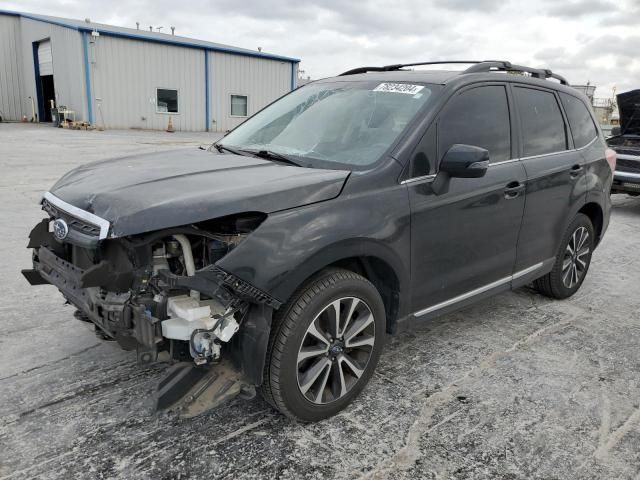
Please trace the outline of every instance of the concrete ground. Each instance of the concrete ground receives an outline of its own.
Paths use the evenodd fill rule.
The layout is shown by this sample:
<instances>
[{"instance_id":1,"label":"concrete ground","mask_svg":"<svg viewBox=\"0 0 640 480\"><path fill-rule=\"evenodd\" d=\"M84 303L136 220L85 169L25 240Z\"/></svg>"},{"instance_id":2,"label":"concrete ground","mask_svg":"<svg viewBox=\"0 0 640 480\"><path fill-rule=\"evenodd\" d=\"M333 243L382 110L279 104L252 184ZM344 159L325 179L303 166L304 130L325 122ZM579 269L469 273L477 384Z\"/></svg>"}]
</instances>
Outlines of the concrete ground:
<instances>
[{"instance_id":1,"label":"concrete ground","mask_svg":"<svg viewBox=\"0 0 640 480\"><path fill-rule=\"evenodd\" d=\"M157 479L190 478L460 478L548 479L561 478L640 479L640 199L617 195L608 234L595 254L589 275L577 295L566 301L551 301L525 287L417 327L390 340L368 388L346 411L324 422L307 425L291 422L269 408L261 399L240 400L191 421L151 413L151 394L167 365L138 368L134 355L120 350L113 342L99 342L90 328L72 317L73 311L52 286L29 287L18 271L30 265L30 253L25 248L29 230L42 216L38 206L39 197L64 171L84 162L122 155L195 146L214 139L213 135L126 131L91 132L59 130L43 126L0 124L0 213L2 232L0 271L2 298L0 328L0 479L141 478Z\"/></svg>"}]
</instances>

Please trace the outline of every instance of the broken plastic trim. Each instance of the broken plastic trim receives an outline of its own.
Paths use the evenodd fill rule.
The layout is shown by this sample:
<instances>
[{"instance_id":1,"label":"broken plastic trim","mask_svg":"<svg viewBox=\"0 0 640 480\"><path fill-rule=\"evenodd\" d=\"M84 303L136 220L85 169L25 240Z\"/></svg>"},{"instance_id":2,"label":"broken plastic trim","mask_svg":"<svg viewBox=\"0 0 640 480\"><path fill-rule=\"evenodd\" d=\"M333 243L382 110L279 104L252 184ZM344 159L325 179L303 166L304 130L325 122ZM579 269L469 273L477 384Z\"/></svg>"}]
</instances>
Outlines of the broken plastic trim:
<instances>
[{"instance_id":1,"label":"broken plastic trim","mask_svg":"<svg viewBox=\"0 0 640 480\"><path fill-rule=\"evenodd\" d=\"M230 295L221 293L219 287L223 285L240 299L262 304L277 309L281 306L282 302L232 274L225 271L219 267L214 265L210 265L195 272L193 276L182 276L174 274L166 270L159 270L158 275L170 288L181 287L187 288L199 291L209 296L214 295L218 297L222 295L225 302L231 300Z\"/></svg>"},{"instance_id":2,"label":"broken plastic trim","mask_svg":"<svg viewBox=\"0 0 640 480\"><path fill-rule=\"evenodd\" d=\"M246 382L241 372L228 361L222 361L221 363L205 368L195 366L191 363L180 363L173 366L168 372L164 379L159 383L156 395L155 407L156 411L171 410L183 417L189 418L203 413L219 406L238 396L249 399L254 397L256 393L254 387Z\"/></svg>"}]
</instances>

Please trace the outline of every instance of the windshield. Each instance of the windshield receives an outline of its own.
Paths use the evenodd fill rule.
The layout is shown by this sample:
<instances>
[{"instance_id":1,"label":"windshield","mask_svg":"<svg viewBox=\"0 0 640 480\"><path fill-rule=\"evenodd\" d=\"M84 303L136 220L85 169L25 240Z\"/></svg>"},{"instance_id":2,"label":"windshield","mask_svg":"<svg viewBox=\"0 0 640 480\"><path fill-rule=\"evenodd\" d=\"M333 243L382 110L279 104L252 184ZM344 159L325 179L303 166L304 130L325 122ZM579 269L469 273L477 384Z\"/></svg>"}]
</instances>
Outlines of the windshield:
<instances>
[{"instance_id":1,"label":"windshield","mask_svg":"<svg viewBox=\"0 0 640 480\"><path fill-rule=\"evenodd\" d=\"M268 151L297 158L302 165L321 166L326 161L331 168L331 163L341 164L349 168L365 167L377 161L399 136L431 95L431 88L423 84L397 83L374 81L337 81L310 84L295 91L266 108L235 129L219 143L238 150Z\"/></svg>"}]
</instances>

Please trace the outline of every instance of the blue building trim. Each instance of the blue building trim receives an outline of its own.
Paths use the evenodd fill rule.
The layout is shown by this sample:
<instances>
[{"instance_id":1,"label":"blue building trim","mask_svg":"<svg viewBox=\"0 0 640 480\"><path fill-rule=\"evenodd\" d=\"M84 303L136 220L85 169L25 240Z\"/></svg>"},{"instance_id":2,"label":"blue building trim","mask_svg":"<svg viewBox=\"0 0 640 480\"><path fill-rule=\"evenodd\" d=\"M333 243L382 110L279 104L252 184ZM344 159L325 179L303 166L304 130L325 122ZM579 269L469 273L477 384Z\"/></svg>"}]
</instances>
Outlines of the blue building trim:
<instances>
[{"instance_id":1,"label":"blue building trim","mask_svg":"<svg viewBox=\"0 0 640 480\"><path fill-rule=\"evenodd\" d=\"M206 46L196 43L177 40L148 37L143 35L97 29L101 35L116 37L169 45L179 46L188 48L205 49L209 51L213 51L232 54L242 56L291 62L300 60L293 58L256 52L241 50L230 48ZM79 30L90 32L94 30L81 27Z\"/></svg>"},{"instance_id":2,"label":"blue building trim","mask_svg":"<svg viewBox=\"0 0 640 480\"><path fill-rule=\"evenodd\" d=\"M291 91L293 91L296 87L296 76L295 74L297 62L291 62Z\"/></svg>"},{"instance_id":3,"label":"blue building trim","mask_svg":"<svg viewBox=\"0 0 640 480\"><path fill-rule=\"evenodd\" d=\"M166 38L157 38L135 33L121 32L100 28L87 27L83 25L78 25L32 14L0 9L0 14L15 16L21 17L70 29L89 33L93 31L98 31L101 35L138 40L142 41L200 49L251 57L267 59L290 62L299 62L299 59L259 52L253 52L249 50L237 49L230 47L204 45L200 43L174 39L169 36Z\"/></svg>"},{"instance_id":4,"label":"blue building trim","mask_svg":"<svg viewBox=\"0 0 640 480\"><path fill-rule=\"evenodd\" d=\"M83 51L84 60L85 76L85 88L86 92L87 106L88 122L93 125L94 121L93 114L93 104L92 100L91 79L91 75L89 57L88 33L86 31L82 31Z\"/></svg>"},{"instance_id":5,"label":"blue building trim","mask_svg":"<svg viewBox=\"0 0 640 480\"><path fill-rule=\"evenodd\" d=\"M205 62L204 61L205 75L205 130L209 132L211 124L210 113L210 99L209 76L209 52L205 48L204 52L204 56Z\"/></svg>"},{"instance_id":6,"label":"blue building trim","mask_svg":"<svg viewBox=\"0 0 640 480\"><path fill-rule=\"evenodd\" d=\"M32 47L34 66L35 82L36 98L38 121L42 121L44 117L44 101L42 87L42 83L40 75L39 64L39 55L38 53L39 41L37 41L32 43Z\"/></svg>"},{"instance_id":7,"label":"blue building trim","mask_svg":"<svg viewBox=\"0 0 640 480\"><path fill-rule=\"evenodd\" d=\"M7 10L0 9L0 13L5 15L21 17L50 24L66 28L72 29L77 31L80 30L78 26L67 23L66 22L49 19L45 19L36 15L25 13Z\"/></svg>"}]
</instances>

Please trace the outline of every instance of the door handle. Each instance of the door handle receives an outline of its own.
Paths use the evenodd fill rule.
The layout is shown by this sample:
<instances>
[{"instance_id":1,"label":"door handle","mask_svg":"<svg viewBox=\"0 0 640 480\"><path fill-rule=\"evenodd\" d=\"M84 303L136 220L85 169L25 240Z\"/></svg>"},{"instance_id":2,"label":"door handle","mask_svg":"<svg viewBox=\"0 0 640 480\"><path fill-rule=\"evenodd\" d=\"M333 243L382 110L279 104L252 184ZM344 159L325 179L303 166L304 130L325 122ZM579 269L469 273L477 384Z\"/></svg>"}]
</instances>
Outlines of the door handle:
<instances>
[{"instance_id":1,"label":"door handle","mask_svg":"<svg viewBox=\"0 0 640 480\"><path fill-rule=\"evenodd\" d=\"M570 177L575 179L576 178L579 176L583 169L583 168L581 165L577 164L571 167L570 173Z\"/></svg>"},{"instance_id":2,"label":"door handle","mask_svg":"<svg viewBox=\"0 0 640 480\"><path fill-rule=\"evenodd\" d=\"M506 185L504 191L504 195L506 199L512 199L517 198L520 194L525 188L525 184L521 183L517 181L513 181Z\"/></svg>"}]
</instances>

